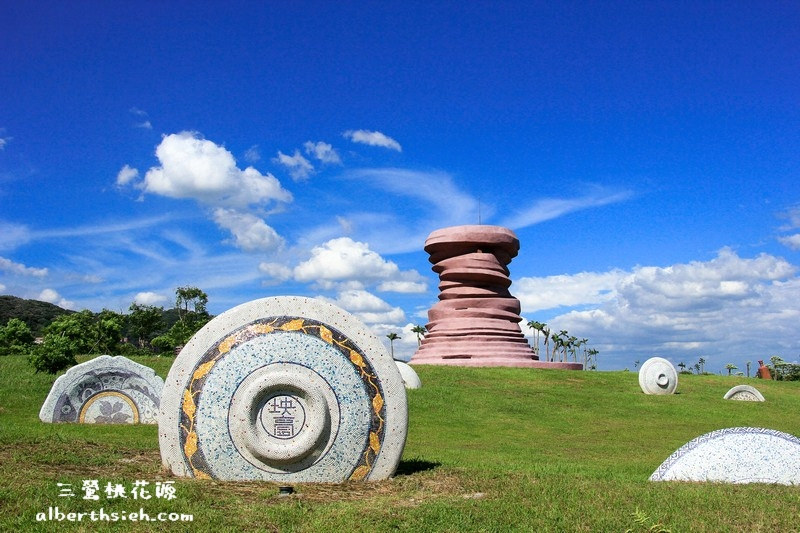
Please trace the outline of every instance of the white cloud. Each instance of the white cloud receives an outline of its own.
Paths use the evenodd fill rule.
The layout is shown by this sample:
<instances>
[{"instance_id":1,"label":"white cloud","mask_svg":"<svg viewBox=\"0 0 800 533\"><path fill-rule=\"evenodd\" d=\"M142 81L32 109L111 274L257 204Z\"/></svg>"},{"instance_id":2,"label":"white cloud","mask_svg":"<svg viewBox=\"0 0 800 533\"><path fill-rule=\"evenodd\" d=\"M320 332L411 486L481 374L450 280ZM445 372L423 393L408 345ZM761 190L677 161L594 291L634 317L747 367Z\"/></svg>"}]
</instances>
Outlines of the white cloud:
<instances>
[{"instance_id":1,"label":"white cloud","mask_svg":"<svg viewBox=\"0 0 800 533\"><path fill-rule=\"evenodd\" d=\"M283 264L263 262L259 264L259 270L271 278L280 281L286 281L292 277L292 269Z\"/></svg>"},{"instance_id":2,"label":"white cloud","mask_svg":"<svg viewBox=\"0 0 800 533\"><path fill-rule=\"evenodd\" d=\"M800 233L797 234L780 237L778 239L780 243L788 247L793 250L800 250Z\"/></svg>"},{"instance_id":3,"label":"white cloud","mask_svg":"<svg viewBox=\"0 0 800 533\"><path fill-rule=\"evenodd\" d=\"M540 278L524 289L536 288L547 295L564 291L565 299L573 305L600 304L590 309L570 311L547 320L553 330L566 329L572 334L586 338L601 351L601 368L631 365L634 359L661 355L676 360L704 357L721 365L783 352L792 357L800 347L800 279L795 276L797 268L780 258L765 254L749 259L741 257L726 247L713 260L660 267L636 267L631 272L612 271L604 274L584 273L571 276ZM530 294L524 294L524 311L534 310ZM558 297L546 296L541 301L559 302ZM569 280L573 280L579 290L571 290ZM580 298L580 289L585 290L585 296Z\"/></svg>"},{"instance_id":4,"label":"white cloud","mask_svg":"<svg viewBox=\"0 0 800 533\"><path fill-rule=\"evenodd\" d=\"M369 292L364 290L355 289L340 292L335 300L325 299L356 315L359 319L368 324L392 324L403 323L405 320L405 314L401 308L392 306L388 303Z\"/></svg>"},{"instance_id":5,"label":"white cloud","mask_svg":"<svg viewBox=\"0 0 800 533\"><path fill-rule=\"evenodd\" d=\"M146 129L153 129L152 125L148 117L148 113L145 111L136 107L129 108L129 112L142 120L142 121L135 124L135 127Z\"/></svg>"},{"instance_id":6,"label":"white cloud","mask_svg":"<svg viewBox=\"0 0 800 533\"><path fill-rule=\"evenodd\" d=\"M116 186L124 186L131 182L139 176L139 172L137 169L133 168L126 164L119 172L116 179Z\"/></svg>"},{"instance_id":7,"label":"white cloud","mask_svg":"<svg viewBox=\"0 0 800 533\"><path fill-rule=\"evenodd\" d=\"M341 164L341 159L337 152L333 148L331 144L320 142L315 143L311 141L307 141L304 145L305 153L326 164Z\"/></svg>"},{"instance_id":8,"label":"white cloud","mask_svg":"<svg viewBox=\"0 0 800 533\"><path fill-rule=\"evenodd\" d=\"M314 171L313 165L296 149L293 156L289 156L279 151L277 156L273 160L274 162L282 165L287 168L291 176L294 181L302 181L307 180Z\"/></svg>"},{"instance_id":9,"label":"white cloud","mask_svg":"<svg viewBox=\"0 0 800 533\"><path fill-rule=\"evenodd\" d=\"M48 268L40 268L28 267L22 264L13 261L3 257L0 257L0 270L12 273L13 274L37 277L44 277L48 275Z\"/></svg>"},{"instance_id":10,"label":"white cloud","mask_svg":"<svg viewBox=\"0 0 800 533\"><path fill-rule=\"evenodd\" d=\"M27 226L19 224L0 221L0 250L9 250L26 243L31 240L31 233Z\"/></svg>"},{"instance_id":11,"label":"white cloud","mask_svg":"<svg viewBox=\"0 0 800 533\"><path fill-rule=\"evenodd\" d=\"M620 280L629 274L619 270L604 273L584 272L572 275L558 275L543 277L526 277L514 282L511 288L512 293L519 299L522 305L523 312L533 312L541 310L589 304L597 304L607 301L615 296L615 289Z\"/></svg>"},{"instance_id":12,"label":"white cloud","mask_svg":"<svg viewBox=\"0 0 800 533\"><path fill-rule=\"evenodd\" d=\"M244 155L244 159L250 163L255 163L259 161L261 157L258 145L254 145L247 150Z\"/></svg>"},{"instance_id":13,"label":"white cloud","mask_svg":"<svg viewBox=\"0 0 800 533\"><path fill-rule=\"evenodd\" d=\"M268 201L290 202L292 197L271 174L263 175L252 166L242 170L236 166L236 161L228 150L191 132L165 135L155 152L161 166L149 169L145 176L143 187L146 192L174 198L194 199L208 205L243 208L252 205L261 205Z\"/></svg>"},{"instance_id":14,"label":"white cloud","mask_svg":"<svg viewBox=\"0 0 800 533\"><path fill-rule=\"evenodd\" d=\"M423 282L409 281L385 281L378 285L377 290L381 292L391 292L413 294L419 294L427 292L427 284Z\"/></svg>"},{"instance_id":15,"label":"white cloud","mask_svg":"<svg viewBox=\"0 0 800 533\"><path fill-rule=\"evenodd\" d=\"M1 283L0 284L0 292L5 292L6 290L6 286Z\"/></svg>"},{"instance_id":16,"label":"white cloud","mask_svg":"<svg viewBox=\"0 0 800 533\"><path fill-rule=\"evenodd\" d=\"M0 137L0 150L4 150L5 147L12 138L10 137Z\"/></svg>"},{"instance_id":17,"label":"white cloud","mask_svg":"<svg viewBox=\"0 0 800 533\"><path fill-rule=\"evenodd\" d=\"M38 300L54 304L60 307L67 309L73 309L75 304L71 301L67 300L61 296L58 292L52 289L48 288L42 290L37 299Z\"/></svg>"},{"instance_id":18,"label":"white cloud","mask_svg":"<svg viewBox=\"0 0 800 533\"><path fill-rule=\"evenodd\" d=\"M140 292L136 294L134 298L134 302L141 305L145 305L152 306L161 305L165 303L169 300L166 296L153 292Z\"/></svg>"},{"instance_id":19,"label":"white cloud","mask_svg":"<svg viewBox=\"0 0 800 533\"><path fill-rule=\"evenodd\" d=\"M259 251L272 251L281 247L285 242L273 228L267 225L264 220L252 214L238 212L232 209L216 208L213 214L215 222L221 227L229 230L233 235L235 245L242 250L250 252Z\"/></svg>"},{"instance_id":20,"label":"white cloud","mask_svg":"<svg viewBox=\"0 0 800 533\"><path fill-rule=\"evenodd\" d=\"M295 267L294 274L296 280L306 282L361 280L386 280L399 274L399 268L395 263L385 260L378 254L370 249L366 243L354 241L347 237L341 237L327 242L321 246L314 247L311 252L311 258Z\"/></svg>"},{"instance_id":21,"label":"white cloud","mask_svg":"<svg viewBox=\"0 0 800 533\"><path fill-rule=\"evenodd\" d=\"M500 223L501 226L517 229L522 228L557 218L569 213L590 208L602 206L627 200L633 195L629 192L606 193L601 191L596 193L576 198L565 199L547 198L539 200L525 210L511 216Z\"/></svg>"},{"instance_id":22,"label":"white cloud","mask_svg":"<svg viewBox=\"0 0 800 533\"><path fill-rule=\"evenodd\" d=\"M353 142L375 146L382 147L400 152L402 149L401 145L395 140L379 131L361 130L348 130L343 133L344 137L349 139Z\"/></svg>"}]
</instances>

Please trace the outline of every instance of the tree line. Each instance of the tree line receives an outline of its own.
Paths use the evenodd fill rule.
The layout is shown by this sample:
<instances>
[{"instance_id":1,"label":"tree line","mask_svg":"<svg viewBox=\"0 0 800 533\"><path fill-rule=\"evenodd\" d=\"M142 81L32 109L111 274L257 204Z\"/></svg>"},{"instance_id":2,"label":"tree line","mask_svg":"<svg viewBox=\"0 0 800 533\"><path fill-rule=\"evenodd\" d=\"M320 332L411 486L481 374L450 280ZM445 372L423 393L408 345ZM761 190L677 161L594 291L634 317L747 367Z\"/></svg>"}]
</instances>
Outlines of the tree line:
<instances>
[{"instance_id":1,"label":"tree line","mask_svg":"<svg viewBox=\"0 0 800 533\"><path fill-rule=\"evenodd\" d=\"M172 354L212 318L207 309L208 295L199 288L188 286L176 289L175 308L166 311L161 307L131 303L128 315L105 309L98 313L87 310L57 315L48 325L40 329L41 339L37 343L32 328L23 320L16 317L9 319L5 326L0 326L0 355L27 355L36 372L56 373L77 363L76 356L96 354L123 355L149 355Z\"/></svg>"},{"instance_id":2,"label":"tree line","mask_svg":"<svg viewBox=\"0 0 800 533\"><path fill-rule=\"evenodd\" d=\"M588 338L579 338L569 334L567 330L561 330L557 333L553 333L546 323L535 321L528 321L527 326L534 330L534 345L533 349L537 356L541 359L540 341L543 340L545 351L544 361L553 362L582 362L585 369L597 370L597 357L599 353L595 348L587 348ZM552 351L550 345L552 341Z\"/></svg>"}]
</instances>

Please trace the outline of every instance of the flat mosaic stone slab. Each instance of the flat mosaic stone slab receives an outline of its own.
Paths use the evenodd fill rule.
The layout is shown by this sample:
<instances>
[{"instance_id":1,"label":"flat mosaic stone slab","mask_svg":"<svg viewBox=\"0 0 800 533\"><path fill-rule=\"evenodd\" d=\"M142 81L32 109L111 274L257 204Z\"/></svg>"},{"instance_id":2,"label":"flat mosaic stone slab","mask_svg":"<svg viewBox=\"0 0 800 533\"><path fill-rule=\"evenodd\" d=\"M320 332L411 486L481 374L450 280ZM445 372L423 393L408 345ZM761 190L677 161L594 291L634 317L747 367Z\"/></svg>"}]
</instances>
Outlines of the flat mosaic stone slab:
<instances>
[{"instance_id":1,"label":"flat mosaic stone slab","mask_svg":"<svg viewBox=\"0 0 800 533\"><path fill-rule=\"evenodd\" d=\"M384 479L394 474L401 456L407 434L407 409L405 388L397 366L380 341L354 316L327 302L308 298L283 296L250 301L215 317L190 340L177 357L166 380L159 417L159 439L163 464L177 476L229 480L260 480L286 483Z\"/></svg>"},{"instance_id":2,"label":"flat mosaic stone slab","mask_svg":"<svg viewBox=\"0 0 800 533\"><path fill-rule=\"evenodd\" d=\"M790 485L800 485L800 439L789 434L770 429L749 427L735 427L710 432L694 439L683 446L670 456L650 477L650 481L685 481L718 482L742 484L749 483L764 483Z\"/></svg>"},{"instance_id":3,"label":"flat mosaic stone slab","mask_svg":"<svg viewBox=\"0 0 800 533\"><path fill-rule=\"evenodd\" d=\"M103 355L73 367L55 381L39 413L39 418L44 422L110 423L117 424L156 424L161 394L164 382L152 369L121 356Z\"/></svg>"},{"instance_id":4,"label":"flat mosaic stone slab","mask_svg":"<svg viewBox=\"0 0 800 533\"><path fill-rule=\"evenodd\" d=\"M756 388L749 385L739 385L732 388L724 395L724 399L728 400L749 401L753 401L762 402L766 401L763 395Z\"/></svg>"}]
</instances>

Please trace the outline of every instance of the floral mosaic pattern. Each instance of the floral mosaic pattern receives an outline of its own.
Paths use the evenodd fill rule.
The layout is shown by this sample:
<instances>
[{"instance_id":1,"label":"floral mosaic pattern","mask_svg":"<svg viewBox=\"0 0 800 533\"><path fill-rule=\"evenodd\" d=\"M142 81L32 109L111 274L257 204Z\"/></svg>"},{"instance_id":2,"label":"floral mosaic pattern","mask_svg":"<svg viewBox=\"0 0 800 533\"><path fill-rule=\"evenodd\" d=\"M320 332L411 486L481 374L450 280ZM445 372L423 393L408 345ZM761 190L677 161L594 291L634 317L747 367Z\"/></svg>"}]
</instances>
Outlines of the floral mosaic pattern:
<instances>
[{"instance_id":1,"label":"floral mosaic pattern","mask_svg":"<svg viewBox=\"0 0 800 533\"><path fill-rule=\"evenodd\" d=\"M371 417L367 440L364 444L360 459L347 478L360 481L368 476L381 449L385 434L385 422L386 418L384 396L377 374L364 355L355 343L333 327L312 319L289 316L278 316L257 320L239 328L223 338L206 352L194 367L191 378L182 393L180 423L180 444L185 459L193 475L198 478L213 478L209 464L204 456L196 427L197 407L201 400L204 384L210 372L223 358L239 345L262 336L280 332L288 332L316 337L337 350L349 362L359 375L371 405Z\"/></svg>"}]
</instances>

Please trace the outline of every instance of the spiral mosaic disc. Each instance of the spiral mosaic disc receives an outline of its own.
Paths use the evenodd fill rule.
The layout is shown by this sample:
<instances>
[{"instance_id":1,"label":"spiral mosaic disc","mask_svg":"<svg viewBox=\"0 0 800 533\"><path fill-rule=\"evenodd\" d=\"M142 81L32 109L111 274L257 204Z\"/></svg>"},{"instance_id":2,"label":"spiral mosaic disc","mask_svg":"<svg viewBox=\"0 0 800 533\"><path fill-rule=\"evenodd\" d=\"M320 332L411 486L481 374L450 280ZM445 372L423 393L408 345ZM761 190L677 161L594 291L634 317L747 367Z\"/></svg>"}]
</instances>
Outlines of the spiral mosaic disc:
<instances>
[{"instance_id":1,"label":"spiral mosaic disc","mask_svg":"<svg viewBox=\"0 0 800 533\"><path fill-rule=\"evenodd\" d=\"M127 424L141 423L156 424L160 399L164 382L152 369L121 356L103 355L73 367L55 381L40 411L40 419L45 422L65 422Z\"/></svg>"},{"instance_id":2,"label":"spiral mosaic disc","mask_svg":"<svg viewBox=\"0 0 800 533\"><path fill-rule=\"evenodd\" d=\"M248 302L217 316L195 335L179 354L166 380L159 418L159 437L163 464L177 476L231 480L259 480L283 482L331 482L384 479L394 474L404 447L407 429L406 393L399 371L379 340L355 317L335 306L319 300L299 297L272 297Z\"/></svg>"},{"instance_id":3,"label":"spiral mosaic disc","mask_svg":"<svg viewBox=\"0 0 800 533\"><path fill-rule=\"evenodd\" d=\"M658 357L654 357L647 360L640 368L638 377L640 386L644 393L650 395L666 395L673 394L677 388L678 380L678 375L674 367L668 360Z\"/></svg>"}]
</instances>

